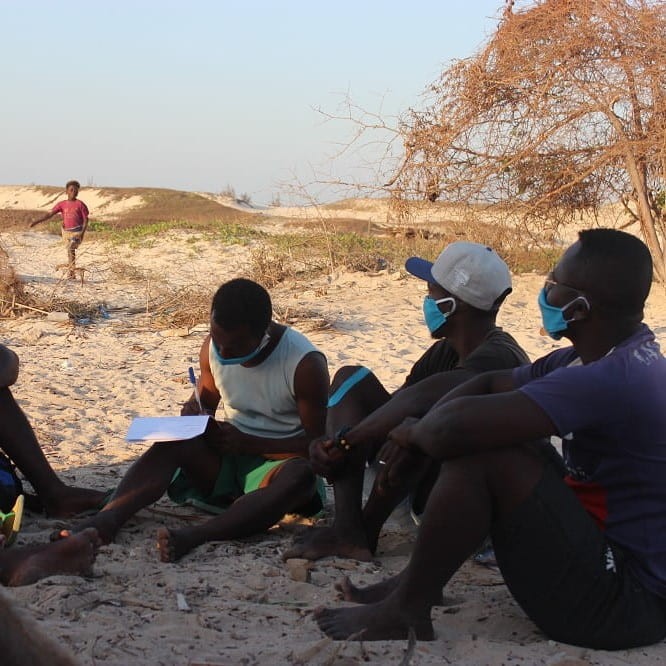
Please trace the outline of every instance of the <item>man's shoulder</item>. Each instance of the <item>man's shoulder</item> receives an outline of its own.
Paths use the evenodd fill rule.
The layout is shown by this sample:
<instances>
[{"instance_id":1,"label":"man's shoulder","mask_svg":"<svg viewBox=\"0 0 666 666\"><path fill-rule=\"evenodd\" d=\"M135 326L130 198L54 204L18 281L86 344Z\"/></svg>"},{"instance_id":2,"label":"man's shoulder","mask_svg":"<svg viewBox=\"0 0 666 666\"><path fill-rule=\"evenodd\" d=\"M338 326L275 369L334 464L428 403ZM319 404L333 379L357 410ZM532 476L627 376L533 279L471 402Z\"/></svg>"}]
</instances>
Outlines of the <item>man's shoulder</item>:
<instances>
[{"instance_id":1,"label":"man's shoulder","mask_svg":"<svg viewBox=\"0 0 666 666\"><path fill-rule=\"evenodd\" d=\"M454 369L455 368L459 358L451 344L445 338L435 341L418 360L414 364L410 372L405 381L405 385L411 385L433 374Z\"/></svg>"},{"instance_id":2,"label":"man's shoulder","mask_svg":"<svg viewBox=\"0 0 666 666\"><path fill-rule=\"evenodd\" d=\"M273 357L275 361L282 363L293 364L297 365L312 353L320 354L325 358L322 352L302 333L290 327L286 326L279 342L269 358Z\"/></svg>"},{"instance_id":3,"label":"man's shoulder","mask_svg":"<svg viewBox=\"0 0 666 666\"><path fill-rule=\"evenodd\" d=\"M496 327L490 331L484 340L480 345L493 344L504 346L510 346L522 348L513 336L500 327Z\"/></svg>"},{"instance_id":4,"label":"man's shoulder","mask_svg":"<svg viewBox=\"0 0 666 666\"><path fill-rule=\"evenodd\" d=\"M313 351L318 351L315 345L306 335L295 329L289 326L285 326L285 330L282 337L285 342L290 345L302 349L307 349L309 348Z\"/></svg>"},{"instance_id":5,"label":"man's shoulder","mask_svg":"<svg viewBox=\"0 0 666 666\"><path fill-rule=\"evenodd\" d=\"M513 367L517 365L529 364L530 360L527 354L515 338L501 328L495 327L484 339L468 357L468 359L493 358L504 359L508 367ZM501 369L494 367L490 369Z\"/></svg>"},{"instance_id":6,"label":"man's shoulder","mask_svg":"<svg viewBox=\"0 0 666 666\"><path fill-rule=\"evenodd\" d=\"M454 348L446 338L444 338L434 342L425 352L421 358L430 358L434 357L442 359L451 356L457 358L457 354Z\"/></svg>"}]
</instances>

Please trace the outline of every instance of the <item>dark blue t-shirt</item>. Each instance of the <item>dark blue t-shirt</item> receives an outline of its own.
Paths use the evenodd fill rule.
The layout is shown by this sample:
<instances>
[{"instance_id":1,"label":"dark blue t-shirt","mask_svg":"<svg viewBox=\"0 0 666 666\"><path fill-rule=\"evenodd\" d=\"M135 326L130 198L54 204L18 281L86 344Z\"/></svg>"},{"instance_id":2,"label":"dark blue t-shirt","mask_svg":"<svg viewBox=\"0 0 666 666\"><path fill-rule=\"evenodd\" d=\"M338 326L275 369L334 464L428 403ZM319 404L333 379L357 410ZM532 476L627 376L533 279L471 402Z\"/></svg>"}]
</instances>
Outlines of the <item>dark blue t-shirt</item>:
<instances>
[{"instance_id":1,"label":"dark blue t-shirt","mask_svg":"<svg viewBox=\"0 0 666 666\"><path fill-rule=\"evenodd\" d=\"M612 541L627 550L631 569L649 590L666 598L666 361L651 330L643 324L639 331L613 349L607 356L582 366L573 347L558 350L538 360L533 364L513 370L514 385L543 409L554 423L563 441L563 453L568 474L565 480Z\"/></svg>"}]
</instances>

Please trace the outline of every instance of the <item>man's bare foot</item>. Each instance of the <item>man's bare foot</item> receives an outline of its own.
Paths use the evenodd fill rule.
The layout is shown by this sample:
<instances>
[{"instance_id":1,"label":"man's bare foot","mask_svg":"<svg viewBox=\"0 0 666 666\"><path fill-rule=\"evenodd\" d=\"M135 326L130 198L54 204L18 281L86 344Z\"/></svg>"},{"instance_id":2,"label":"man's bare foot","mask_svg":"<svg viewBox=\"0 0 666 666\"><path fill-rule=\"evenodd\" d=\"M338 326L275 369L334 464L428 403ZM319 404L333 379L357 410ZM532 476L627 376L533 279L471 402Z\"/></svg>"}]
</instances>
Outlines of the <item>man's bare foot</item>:
<instances>
[{"instance_id":1,"label":"man's bare foot","mask_svg":"<svg viewBox=\"0 0 666 666\"><path fill-rule=\"evenodd\" d=\"M334 585L335 589L339 592L342 599L348 601L363 604L377 603L385 599L397 586L399 582L399 575L395 576L364 588L355 586L348 576Z\"/></svg>"},{"instance_id":2,"label":"man's bare foot","mask_svg":"<svg viewBox=\"0 0 666 666\"><path fill-rule=\"evenodd\" d=\"M339 592L341 599L361 604L370 604L382 601L394 591L400 582L400 573L394 576L383 580L377 583L363 588L354 585L348 576L334 584L335 589ZM452 602L458 602L451 599L445 600L443 594L435 606L451 605Z\"/></svg>"},{"instance_id":3,"label":"man's bare foot","mask_svg":"<svg viewBox=\"0 0 666 666\"><path fill-rule=\"evenodd\" d=\"M58 541L63 539L67 539L88 529L93 528L97 533L101 544L105 545L111 543L114 539L119 527L116 522L111 511L101 511L88 519L77 523L73 525L68 529L62 529L56 530L50 534L50 542Z\"/></svg>"},{"instance_id":4,"label":"man's bare foot","mask_svg":"<svg viewBox=\"0 0 666 666\"><path fill-rule=\"evenodd\" d=\"M198 544L192 544L186 539L181 536L182 531L171 531L164 527L158 529L157 536L157 547L159 551L160 560L163 562L175 562L192 550Z\"/></svg>"},{"instance_id":5,"label":"man's bare foot","mask_svg":"<svg viewBox=\"0 0 666 666\"><path fill-rule=\"evenodd\" d=\"M283 554L283 559L300 558L315 560L329 556L335 556L363 561L372 561L373 555L364 536L359 536L355 539L348 536L342 538L335 527L318 527L310 530L296 538L291 548Z\"/></svg>"},{"instance_id":6,"label":"man's bare foot","mask_svg":"<svg viewBox=\"0 0 666 666\"><path fill-rule=\"evenodd\" d=\"M51 497L40 496L44 509L49 517L64 518L71 517L85 512L96 511L100 509L109 491L101 491L71 486L64 486L61 491Z\"/></svg>"},{"instance_id":7,"label":"man's bare foot","mask_svg":"<svg viewBox=\"0 0 666 666\"><path fill-rule=\"evenodd\" d=\"M96 557L98 549L101 544L96 530L90 528L68 538L54 543L48 543L2 551L0 555L0 568L2 572L2 581L9 586L17 586L28 585L48 576L58 574L67 574L84 576L92 574L92 566Z\"/></svg>"},{"instance_id":8,"label":"man's bare foot","mask_svg":"<svg viewBox=\"0 0 666 666\"><path fill-rule=\"evenodd\" d=\"M335 640L361 640L365 641L384 640L407 640L410 626L414 629L418 640L434 640L434 631L429 615L422 617L413 617L398 609L395 604L386 601L378 603L356 607L335 609L319 608L314 611L314 617L321 630Z\"/></svg>"}]
</instances>

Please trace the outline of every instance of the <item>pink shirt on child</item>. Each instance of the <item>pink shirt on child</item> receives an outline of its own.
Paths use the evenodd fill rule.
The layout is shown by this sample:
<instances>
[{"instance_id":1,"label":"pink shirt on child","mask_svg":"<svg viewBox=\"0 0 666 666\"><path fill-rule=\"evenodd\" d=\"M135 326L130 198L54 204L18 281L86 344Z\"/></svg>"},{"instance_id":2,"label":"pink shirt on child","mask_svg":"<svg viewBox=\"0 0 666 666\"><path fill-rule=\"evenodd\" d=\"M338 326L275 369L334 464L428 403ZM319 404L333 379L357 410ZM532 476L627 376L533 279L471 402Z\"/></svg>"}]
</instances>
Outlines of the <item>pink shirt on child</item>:
<instances>
[{"instance_id":1,"label":"pink shirt on child","mask_svg":"<svg viewBox=\"0 0 666 666\"><path fill-rule=\"evenodd\" d=\"M82 230L85 222L88 219L89 213L87 206L80 200L66 200L58 203L51 211L61 213L62 217L62 228L69 231L75 231Z\"/></svg>"}]
</instances>

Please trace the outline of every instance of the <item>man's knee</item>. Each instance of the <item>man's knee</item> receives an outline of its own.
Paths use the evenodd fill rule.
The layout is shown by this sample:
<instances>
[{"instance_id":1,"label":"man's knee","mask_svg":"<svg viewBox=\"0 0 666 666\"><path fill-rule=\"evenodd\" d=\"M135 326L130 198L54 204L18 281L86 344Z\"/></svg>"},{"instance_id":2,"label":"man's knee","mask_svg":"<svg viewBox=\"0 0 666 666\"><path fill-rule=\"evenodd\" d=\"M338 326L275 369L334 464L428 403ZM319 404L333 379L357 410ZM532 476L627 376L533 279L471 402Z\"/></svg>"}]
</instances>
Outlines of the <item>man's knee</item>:
<instances>
[{"instance_id":1,"label":"man's knee","mask_svg":"<svg viewBox=\"0 0 666 666\"><path fill-rule=\"evenodd\" d=\"M527 485L534 485L541 476L545 462L541 452L529 444L486 451L443 461L440 468L439 479L450 477L453 474L457 474L471 482L474 478L486 484L492 493L501 493L503 487L515 490Z\"/></svg>"},{"instance_id":2,"label":"man's knee","mask_svg":"<svg viewBox=\"0 0 666 666\"><path fill-rule=\"evenodd\" d=\"M347 403L348 406L355 405L361 409L366 415L383 405L391 397L374 373L364 366L345 366L336 372L330 389L328 405L329 409L337 407L341 403Z\"/></svg>"},{"instance_id":3,"label":"man's knee","mask_svg":"<svg viewBox=\"0 0 666 666\"><path fill-rule=\"evenodd\" d=\"M18 417L23 420L26 418L22 410L16 401L9 387L0 388L0 408L3 413L4 425L7 426L11 423L15 423L15 418Z\"/></svg>"},{"instance_id":4,"label":"man's knee","mask_svg":"<svg viewBox=\"0 0 666 666\"><path fill-rule=\"evenodd\" d=\"M358 371L363 369L365 367L358 365L351 365L347 366L344 366L336 371L336 372L331 383L330 392L333 393L348 379ZM372 375L371 371L369 374Z\"/></svg>"},{"instance_id":5,"label":"man's knee","mask_svg":"<svg viewBox=\"0 0 666 666\"><path fill-rule=\"evenodd\" d=\"M315 492L316 477L309 462L306 459L296 458L285 463L276 478L288 485L291 492L301 495L301 494L309 496Z\"/></svg>"},{"instance_id":6,"label":"man's knee","mask_svg":"<svg viewBox=\"0 0 666 666\"><path fill-rule=\"evenodd\" d=\"M200 436L187 441L180 441L158 442L155 443L142 455L157 460L170 460L184 464L189 459L197 457L200 448L205 447L205 442Z\"/></svg>"}]
</instances>

